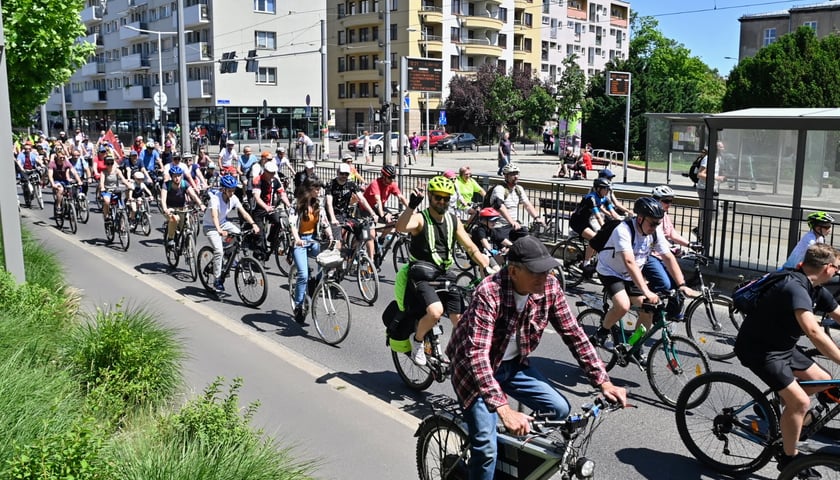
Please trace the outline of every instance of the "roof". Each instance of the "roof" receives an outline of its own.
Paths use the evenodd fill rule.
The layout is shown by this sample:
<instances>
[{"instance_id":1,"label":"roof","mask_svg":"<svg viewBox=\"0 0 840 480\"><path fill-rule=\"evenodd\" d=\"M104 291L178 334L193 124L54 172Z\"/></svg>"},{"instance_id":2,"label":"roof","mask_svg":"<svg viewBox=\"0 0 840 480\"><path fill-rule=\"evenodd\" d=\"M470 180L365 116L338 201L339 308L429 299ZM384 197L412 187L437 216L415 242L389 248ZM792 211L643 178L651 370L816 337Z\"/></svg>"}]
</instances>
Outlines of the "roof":
<instances>
[{"instance_id":1,"label":"roof","mask_svg":"<svg viewBox=\"0 0 840 480\"><path fill-rule=\"evenodd\" d=\"M754 129L759 128L769 129L812 130L840 130L840 108L747 108L749 109L738 110L709 115L705 119L710 128L722 129L727 128Z\"/></svg>"},{"instance_id":2,"label":"roof","mask_svg":"<svg viewBox=\"0 0 840 480\"><path fill-rule=\"evenodd\" d=\"M811 10L831 10L840 9L840 2L832 1L818 3L794 6L789 9L761 13L749 14L745 14L740 17L739 21L755 19L762 19L776 17L786 17L795 12L801 12Z\"/></svg>"},{"instance_id":3,"label":"roof","mask_svg":"<svg viewBox=\"0 0 840 480\"><path fill-rule=\"evenodd\" d=\"M824 118L840 118L840 108L749 108L747 109L737 110L710 115L712 117L726 117L730 118L743 117L776 118L784 117L788 118L793 117L807 117L811 118L815 117Z\"/></svg>"}]
</instances>

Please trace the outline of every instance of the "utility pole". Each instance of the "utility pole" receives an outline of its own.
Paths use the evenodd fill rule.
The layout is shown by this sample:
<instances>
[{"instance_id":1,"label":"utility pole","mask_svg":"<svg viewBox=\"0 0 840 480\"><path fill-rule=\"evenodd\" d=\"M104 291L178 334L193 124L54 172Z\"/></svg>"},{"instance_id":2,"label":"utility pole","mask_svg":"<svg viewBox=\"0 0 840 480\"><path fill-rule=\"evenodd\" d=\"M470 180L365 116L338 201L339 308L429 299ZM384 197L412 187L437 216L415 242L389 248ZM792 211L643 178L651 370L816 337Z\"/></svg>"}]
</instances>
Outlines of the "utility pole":
<instances>
[{"instance_id":1,"label":"utility pole","mask_svg":"<svg viewBox=\"0 0 840 480\"><path fill-rule=\"evenodd\" d=\"M391 51L390 4L387 0L379 3L384 9L384 26L383 31L385 34L385 58L383 63L385 67L384 81L385 83L384 89L385 103L388 107L385 112L383 135L382 142L383 142L384 164L388 165L392 164L390 143L391 145L391 133L392 113L391 100L392 96L391 83Z\"/></svg>"},{"instance_id":2,"label":"utility pole","mask_svg":"<svg viewBox=\"0 0 840 480\"><path fill-rule=\"evenodd\" d=\"M182 154L191 152L190 137L191 130L189 120L189 102L188 83L186 60L186 51L184 12L184 0L177 0L177 11L178 19L177 23L178 41L179 93L179 122L181 125L180 133L181 149Z\"/></svg>"},{"instance_id":3,"label":"utility pole","mask_svg":"<svg viewBox=\"0 0 840 480\"><path fill-rule=\"evenodd\" d=\"M322 139L322 160L329 160L329 138L328 115L329 117L328 100L327 68L327 29L326 20L320 20L321 34L321 45L320 49L321 59L321 94L322 98L321 111L321 117L322 121L320 126Z\"/></svg>"}]
</instances>

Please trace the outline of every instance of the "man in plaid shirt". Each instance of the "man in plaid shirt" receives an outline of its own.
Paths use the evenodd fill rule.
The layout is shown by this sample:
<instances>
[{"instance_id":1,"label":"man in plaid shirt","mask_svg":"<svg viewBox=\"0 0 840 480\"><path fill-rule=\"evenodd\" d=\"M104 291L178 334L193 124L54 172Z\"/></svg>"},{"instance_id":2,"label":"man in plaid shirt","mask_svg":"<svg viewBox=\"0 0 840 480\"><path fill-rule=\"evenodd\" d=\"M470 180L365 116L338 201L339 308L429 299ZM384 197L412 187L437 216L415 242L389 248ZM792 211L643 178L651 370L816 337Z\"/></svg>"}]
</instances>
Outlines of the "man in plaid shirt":
<instances>
[{"instance_id":1,"label":"man in plaid shirt","mask_svg":"<svg viewBox=\"0 0 840 480\"><path fill-rule=\"evenodd\" d=\"M530 235L515 241L507 256L507 267L482 282L476 290L474 298L455 329L446 353L451 360L453 386L464 409L471 447L469 470L471 480L493 478L496 459L496 428L498 415L508 431L517 436L528 434L530 417L511 408L507 399L508 394L534 411L553 411L558 419L565 418L570 410L567 400L551 386L539 371L529 365L527 356L537 348L543 332L549 323L561 336L594 386L598 386L609 401L626 404L626 390L611 383L603 364L589 340L571 312L557 279L548 272L558 264L540 241Z\"/></svg>"}]
</instances>

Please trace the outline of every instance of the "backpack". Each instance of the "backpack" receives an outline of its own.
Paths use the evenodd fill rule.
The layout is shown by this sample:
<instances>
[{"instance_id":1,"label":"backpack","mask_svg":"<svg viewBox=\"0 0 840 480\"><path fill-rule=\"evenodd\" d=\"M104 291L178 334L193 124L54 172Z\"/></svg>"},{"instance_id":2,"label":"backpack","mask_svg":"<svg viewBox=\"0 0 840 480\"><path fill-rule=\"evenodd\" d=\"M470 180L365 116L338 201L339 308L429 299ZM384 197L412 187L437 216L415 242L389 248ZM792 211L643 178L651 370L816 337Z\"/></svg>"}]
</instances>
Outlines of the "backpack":
<instances>
[{"instance_id":1,"label":"backpack","mask_svg":"<svg viewBox=\"0 0 840 480\"><path fill-rule=\"evenodd\" d=\"M745 316L754 313L757 309L764 294L781 281L789 277L791 271L787 270L781 270L768 273L758 278L739 284L733 293L732 298L734 307Z\"/></svg>"},{"instance_id":2,"label":"backpack","mask_svg":"<svg viewBox=\"0 0 840 480\"><path fill-rule=\"evenodd\" d=\"M492 202L494 186L487 193L482 200L481 209L491 207L497 209L500 205L497 200L496 202ZM521 199L525 196L523 187L519 185L515 185L514 188L518 194ZM502 185L505 191L505 195L502 201L503 203L507 198L510 193L510 190L503 184Z\"/></svg>"},{"instance_id":3,"label":"backpack","mask_svg":"<svg viewBox=\"0 0 840 480\"><path fill-rule=\"evenodd\" d=\"M589 240L589 246L593 248L595 251L599 252L606 249L606 245L613 232L617 226L626 221L631 230L631 243L635 242L635 229L631 223L633 218L629 218L625 220L612 219L606 220L593 238Z\"/></svg>"},{"instance_id":4,"label":"backpack","mask_svg":"<svg viewBox=\"0 0 840 480\"><path fill-rule=\"evenodd\" d=\"M692 162L687 175L694 184L698 183L699 179L699 171L701 167L701 163L704 157L705 156L700 156Z\"/></svg>"}]
</instances>

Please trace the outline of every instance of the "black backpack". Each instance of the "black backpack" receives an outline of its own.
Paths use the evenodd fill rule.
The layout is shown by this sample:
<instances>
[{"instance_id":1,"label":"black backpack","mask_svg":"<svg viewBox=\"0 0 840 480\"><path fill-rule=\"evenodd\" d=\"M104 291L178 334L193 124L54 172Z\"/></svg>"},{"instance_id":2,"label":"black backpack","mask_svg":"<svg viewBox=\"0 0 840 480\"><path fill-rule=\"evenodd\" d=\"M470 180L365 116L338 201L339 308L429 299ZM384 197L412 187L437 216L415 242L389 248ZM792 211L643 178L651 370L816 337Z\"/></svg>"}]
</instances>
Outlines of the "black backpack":
<instances>
[{"instance_id":1,"label":"black backpack","mask_svg":"<svg viewBox=\"0 0 840 480\"><path fill-rule=\"evenodd\" d=\"M482 204L481 209L490 207L498 209L500 205L500 199L496 199L495 201L491 201L493 191L497 185L495 185L489 189L486 194L482 200ZM519 185L515 185L514 188L517 192L519 194L520 198L524 197L524 189ZM506 186L505 184L500 185L504 188L505 192L504 198L501 201L503 203L511 192Z\"/></svg>"},{"instance_id":2,"label":"black backpack","mask_svg":"<svg viewBox=\"0 0 840 480\"><path fill-rule=\"evenodd\" d=\"M701 156L694 160L694 161L691 165L687 174L691 181L696 184L699 180L699 171L701 167L701 162L705 156Z\"/></svg>"},{"instance_id":3,"label":"black backpack","mask_svg":"<svg viewBox=\"0 0 840 480\"><path fill-rule=\"evenodd\" d=\"M732 296L733 303L736 309L746 316L755 312L764 294L779 282L788 278L791 271L787 270L781 270L768 273L763 276L743 283L737 286Z\"/></svg>"},{"instance_id":4,"label":"black backpack","mask_svg":"<svg viewBox=\"0 0 840 480\"><path fill-rule=\"evenodd\" d=\"M635 229L632 224L632 217L625 220L612 219L606 220L593 238L589 240L589 246L593 248L595 251L599 252L605 249L607 243L615 228L623 222L627 222L631 232L631 242L635 242Z\"/></svg>"}]
</instances>

